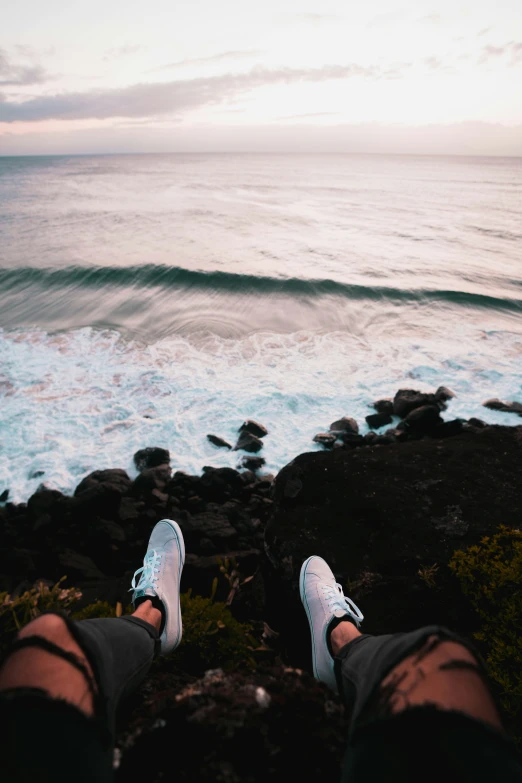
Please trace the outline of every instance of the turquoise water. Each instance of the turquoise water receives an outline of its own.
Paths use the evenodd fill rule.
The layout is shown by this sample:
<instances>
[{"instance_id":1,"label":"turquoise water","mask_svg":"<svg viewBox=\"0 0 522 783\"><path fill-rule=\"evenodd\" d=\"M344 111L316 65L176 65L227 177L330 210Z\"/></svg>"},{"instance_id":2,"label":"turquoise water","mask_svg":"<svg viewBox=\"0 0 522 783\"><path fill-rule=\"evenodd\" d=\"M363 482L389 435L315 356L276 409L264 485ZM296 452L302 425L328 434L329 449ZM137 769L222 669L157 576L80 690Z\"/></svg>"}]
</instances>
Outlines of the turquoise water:
<instances>
[{"instance_id":1,"label":"turquoise water","mask_svg":"<svg viewBox=\"0 0 522 783\"><path fill-rule=\"evenodd\" d=\"M354 415L362 424L370 402L405 385L429 389L444 382L458 393L446 416L480 416L494 422L519 423L516 418L482 409L481 402L491 396L522 398L522 159L355 156L199 155L0 158L0 492L8 487L13 498L25 500L41 481L69 492L89 470L107 465L131 468L132 451L147 444L170 447L175 468L199 472L204 464L237 464L237 454L222 454L204 439L208 431L233 439L242 417L256 416L270 428L264 451L269 470L277 470L297 453L310 449L312 436L342 414Z\"/></svg>"}]
</instances>

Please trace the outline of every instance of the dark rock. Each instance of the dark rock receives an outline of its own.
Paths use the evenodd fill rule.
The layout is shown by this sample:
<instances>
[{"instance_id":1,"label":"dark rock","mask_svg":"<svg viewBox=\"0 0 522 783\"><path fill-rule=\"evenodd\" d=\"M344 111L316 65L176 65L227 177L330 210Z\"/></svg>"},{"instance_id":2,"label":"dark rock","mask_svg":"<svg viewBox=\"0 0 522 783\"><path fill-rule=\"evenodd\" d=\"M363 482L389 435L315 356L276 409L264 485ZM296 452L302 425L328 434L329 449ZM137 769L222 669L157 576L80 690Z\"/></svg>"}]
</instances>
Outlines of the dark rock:
<instances>
[{"instance_id":1,"label":"dark rock","mask_svg":"<svg viewBox=\"0 0 522 783\"><path fill-rule=\"evenodd\" d=\"M45 471L41 470L35 470L29 475L29 479L39 478L45 475Z\"/></svg>"},{"instance_id":2,"label":"dark rock","mask_svg":"<svg viewBox=\"0 0 522 783\"><path fill-rule=\"evenodd\" d=\"M170 453L168 450L158 447L148 447L137 451L134 455L134 462L136 467L139 472L162 465L168 465L170 462Z\"/></svg>"},{"instance_id":3,"label":"dark rock","mask_svg":"<svg viewBox=\"0 0 522 783\"><path fill-rule=\"evenodd\" d=\"M285 483L284 490L284 494L285 498L291 499L296 498L303 488L302 481L298 478L291 478Z\"/></svg>"},{"instance_id":4,"label":"dark rock","mask_svg":"<svg viewBox=\"0 0 522 783\"><path fill-rule=\"evenodd\" d=\"M389 414L383 413L375 413L377 414L372 414L365 417L366 422L371 429L377 429L385 425L392 423L392 418Z\"/></svg>"},{"instance_id":5,"label":"dark rock","mask_svg":"<svg viewBox=\"0 0 522 783\"><path fill-rule=\"evenodd\" d=\"M213 541L226 542L237 535L237 531L230 523L226 515L217 513L211 511L207 511L192 515L189 521L191 531L196 533L201 537L206 537Z\"/></svg>"},{"instance_id":6,"label":"dark rock","mask_svg":"<svg viewBox=\"0 0 522 783\"><path fill-rule=\"evenodd\" d=\"M330 433L319 433L314 436L313 441L322 445L326 448L332 448L337 438L336 434Z\"/></svg>"},{"instance_id":7,"label":"dark rock","mask_svg":"<svg viewBox=\"0 0 522 783\"><path fill-rule=\"evenodd\" d=\"M440 407L439 409L445 408L445 394L450 393L445 387L440 387L437 393L433 394L425 393L416 390L406 389L399 390L395 396L393 403L393 411L395 415L404 418L412 411L416 409L427 405Z\"/></svg>"},{"instance_id":8,"label":"dark rock","mask_svg":"<svg viewBox=\"0 0 522 783\"><path fill-rule=\"evenodd\" d=\"M65 569L65 574L72 582L76 576L85 579L105 579L104 575L98 568L92 559L71 549L65 549L59 556L60 565Z\"/></svg>"},{"instance_id":9,"label":"dark rock","mask_svg":"<svg viewBox=\"0 0 522 783\"><path fill-rule=\"evenodd\" d=\"M267 428L263 425L253 420L248 419L244 422L238 430L240 433L245 432L252 434L259 438L262 438L268 434Z\"/></svg>"},{"instance_id":10,"label":"dark rock","mask_svg":"<svg viewBox=\"0 0 522 783\"><path fill-rule=\"evenodd\" d=\"M160 780L172 765L172 748L201 748L197 760L192 753L182 753L176 761L176 776L181 781L196 780L200 783L247 781L251 783L281 783L290 777L303 782L338 779L345 748L348 724L342 707L323 686L301 671L281 666L269 668L265 665L263 671L225 674L220 670L209 670L201 680L181 684L172 674L160 676L148 684L146 707L140 707L131 728L130 741L125 743L118 780L134 783L140 783L144 776L138 771L146 768L150 780ZM314 741L302 740L312 732Z\"/></svg>"},{"instance_id":11,"label":"dark rock","mask_svg":"<svg viewBox=\"0 0 522 783\"><path fill-rule=\"evenodd\" d=\"M419 408L416 408L407 415L404 421L408 432L418 435L423 434L432 434L436 429L442 425L442 421L439 407L435 405L426 405Z\"/></svg>"},{"instance_id":12,"label":"dark rock","mask_svg":"<svg viewBox=\"0 0 522 783\"><path fill-rule=\"evenodd\" d=\"M266 461L263 457L257 456L244 456L241 461L241 466L247 468L248 470L255 471L259 470L265 463Z\"/></svg>"},{"instance_id":13,"label":"dark rock","mask_svg":"<svg viewBox=\"0 0 522 783\"><path fill-rule=\"evenodd\" d=\"M266 552L271 567L267 579L267 609L264 619L275 631L280 631L286 659L297 665L309 666L309 631L296 588L302 562L313 553L326 559L339 582L370 580L373 573L381 577L360 603L357 591L349 594L372 621L372 633L393 633L398 627L410 629L433 623L457 628L463 634L476 631L476 617L463 594L456 589L454 578L447 566L457 546L451 535L459 536L458 549L464 548L497 531L499 523L516 529L521 525L522 471L513 471L513 465L519 464L522 452L522 427L487 427L479 435L468 431L444 440L412 440L387 446L302 454L278 473L274 489L274 508L265 532ZM411 590L419 569L419 557L439 565L436 590L426 590L421 599ZM458 505L463 523L450 510ZM415 488L428 480L432 483L425 490ZM286 487L301 486L297 496ZM388 608L383 614L383 601Z\"/></svg>"},{"instance_id":14,"label":"dark rock","mask_svg":"<svg viewBox=\"0 0 522 783\"><path fill-rule=\"evenodd\" d=\"M366 433L363 437L364 442L368 445L372 445L376 441L377 437L377 433L373 432Z\"/></svg>"},{"instance_id":15,"label":"dark rock","mask_svg":"<svg viewBox=\"0 0 522 783\"><path fill-rule=\"evenodd\" d=\"M515 401L509 402L504 402L496 398L484 401L483 406L493 410L497 410L502 412L511 413L515 413L522 416L522 403L516 402Z\"/></svg>"},{"instance_id":16,"label":"dark rock","mask_svg":"<svg viewBox=\"0 0 522 783\"><path fill-rule=\"evenodd\" d=\"M135 520L139 517L139 511L143 504L131 497L125 497L121 498L118 514L119 519L123 522L129 522Z\"/></svg>"},{"instance_id":17,"label":"dark rock","mask_svg":"<svg viewBox=\"0 0 522 783\"><path fill-rule=\"evenodd\" d=\"M5 489L0 495L0 502L5 502L8 500L9 494L9 489Z\"/></svg>"},{"instance_id":18,"label":"dark rock","mask_svg":"<svg viewBox=\"0 0 522 783\"><path fill-rule=\"evenodd\" d=\"M263 442L255 435L247 431L242 431L238 439L234 450L244 450L253 453L260 451L263 446Z\"/></svg>"},{"instance_id":19,"label":"dark rock","mask_svg":"<svg viewBox=\"0 0 522 783\"><path fill-rule=\"evenodd\" d=\"M364 438L362 435L349 431L343 432L337 434L338 441L334 444L334 448L340 439L341 443L351 448L355 448L356 447L364 444Z\"/></svg>"},{"instance_id":20,"label":"dark rock","mask_svg":"<svg viewBox=\"0 0 522 783\"><path fill-rule=\"evenodd\" d=\"M111 541L123 542L126 541L126 535L124 530L121 525L116 522L112 520L104 519L100 519L98 524L100 529L106 534Z\"/></svg>"},{"instance_id":21,"label":"dark rock","mask_svg":"<svg viewBox=\"0 0 522 783\"><path fill-rule=\"evenodd\" d=\"M204 473L197 486L197 493L203 498L208 501L219 502L224 502L232 496L240 496L244 489L244 484L241 474L237 471L229 467L216 468L205 466L203 469Z\"/></svg>"},{"instance_id":22,"label":"dark rock","mask_svg":"<svg viewBox=\"0 0 522 783\"><path fill-rule=\"evenodd\" d=\"M435 396L439 401L444 403L456 396L455 393L450 390L447 387L441 386L435 391Z\"/></svg>"},{"instance_id":23,"label":"dark rock","mask_svg":"<svg viewBox=\"0 0 522 783\"><path fill-rule=\"evenodd\" d=\"M475 428L480 429L482 429L488 426L488 424L482 420L481 420L477 418L473 417L468 420L468 424Z\"/></svg>"},{"instance_id":24,"label":"dark rock","mask_svg":"<svg viewBox=\"0 0 522 783\"><path fill-rule=\"evenodd\" d=\"M373 406L376 411L381 414L393 415L394 410L393 401L389 399L383 399L377 401L373 403Z\"/></svg>"},{"instance_id":25,"label":"dark rock","mask_svg":"<svg viewBox=\"0 0 522 783\"><path fill-rule=\"evenodd\" d=\"M29 500L27 505L29 513L33 518L37 518L47 513L52 514L63 513L67 504L70 499L57 490L50 489L43 485L39 487Z\"/></svg>"},{"instance_id":26,"label":"dark rock","mask_svg":"<svg viewBox=\"0 0 522 783\"><path fill-rule=\"evenodd\" d=\"M93 472L84 478L76 488L74 495L76 497L100 484L117 492L118 494L123 495L129 491L132 483L127 473L121 469L108 469Z\"/></svg>"},{"instance_id":27,"label":"dark rock","mask_svg":"<svg viewBox=\"0 0 522 783\"><path fill-rule=\"evenodd\" d=\"M453 419L455 420L447 421L443 422L437 430L437 437L452 437L459 434L463 431L464 425L464 421L460 419Z\"/></svg>"},{"instance_id":28,"label":"dark rock","mask_svg":"<svg viewBox=\"0 0 522 783\"><path fill-rule=\"evenodd\" d=\"M211 434L207 434L207 438L214 446L226 448L231 450L233 446L223 439L218 436Z\"/></svg>"},{"instance_id":29,"label":"dark rock","mask_svg":"<svg viewBox=\"0 0 522 783\"><path fill-rule=\"evenodd\" d=\"M329 428L330 432L351 432L355 434L359 433L359 428L357 422L352 418L348 417L344 417L340 419L335 421L331 424Z\"/></svg>"},{"instance_id":30,"label":"dark rock","mask_svg":"<svg viewBox=\"0 0 522 783\"><path fill-rule=\"evenodd\" d=\"M147 469L140 473L133 483L132 488L132 492L135 497L143 497L151 494L153 489L157 489L164 492L171 477L171 469L169 465L165 464L159 466Z\"/></svg>"}]
</instances>

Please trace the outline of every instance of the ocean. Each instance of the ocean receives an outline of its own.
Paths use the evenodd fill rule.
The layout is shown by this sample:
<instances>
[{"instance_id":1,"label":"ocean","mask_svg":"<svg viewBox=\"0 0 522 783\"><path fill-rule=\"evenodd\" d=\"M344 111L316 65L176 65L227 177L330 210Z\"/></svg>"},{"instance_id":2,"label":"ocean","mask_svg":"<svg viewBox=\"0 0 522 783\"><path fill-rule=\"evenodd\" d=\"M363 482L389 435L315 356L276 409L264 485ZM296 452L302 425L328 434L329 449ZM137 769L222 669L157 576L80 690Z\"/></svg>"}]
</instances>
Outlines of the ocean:
<instances>
[{"instance_id":1,"label":"ocean","mask_svg":"<svg viewBox=\"0 0 522 783\"><path fill-rule=\"evenodd\" d=\"M0 493L8 488L10 501L25 501L41 483L70 493L81 478L94 469L121 467L135 475L131 457L138 448L157 445L170 449L173 468L199 474L205 465L236 467L239 453L219 450L205 439L209 432L233 441L244 417L256 418L269 428L263 451L267 471L275 472L299 453L318 448L311 439L341 415L355 416L364 432L370 403L405 386L430 391L443 383L457 393L444 418L477 416L492 423L519 424L515 416L487 410L480 405L487 397L522 400L522 159L410 156L173 154L167 155L0 157Z\"/></svg>"}]
</instances>

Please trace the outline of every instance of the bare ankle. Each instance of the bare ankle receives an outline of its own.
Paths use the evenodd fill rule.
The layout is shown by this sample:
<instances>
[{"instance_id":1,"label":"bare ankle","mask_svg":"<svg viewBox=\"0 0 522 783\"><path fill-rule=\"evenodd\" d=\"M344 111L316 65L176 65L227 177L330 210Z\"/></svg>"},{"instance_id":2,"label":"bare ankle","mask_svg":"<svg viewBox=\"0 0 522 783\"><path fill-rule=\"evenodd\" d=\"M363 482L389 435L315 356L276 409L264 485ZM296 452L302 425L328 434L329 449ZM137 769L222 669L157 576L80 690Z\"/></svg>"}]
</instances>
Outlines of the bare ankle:
<instances>
[{"instance_id":1,"label":"bare ankle","mask_svg":"<svg viewBox=\"0 0 522 783\"><path fill-rule=\"evenodd\" d=\"M332 651L334 655L338 654L344 646L352 641L356 638L361 635L355 624L348 620L346 620L339 623L332 631L330 635L330 642Z\"/></svg>"}]
</instances>

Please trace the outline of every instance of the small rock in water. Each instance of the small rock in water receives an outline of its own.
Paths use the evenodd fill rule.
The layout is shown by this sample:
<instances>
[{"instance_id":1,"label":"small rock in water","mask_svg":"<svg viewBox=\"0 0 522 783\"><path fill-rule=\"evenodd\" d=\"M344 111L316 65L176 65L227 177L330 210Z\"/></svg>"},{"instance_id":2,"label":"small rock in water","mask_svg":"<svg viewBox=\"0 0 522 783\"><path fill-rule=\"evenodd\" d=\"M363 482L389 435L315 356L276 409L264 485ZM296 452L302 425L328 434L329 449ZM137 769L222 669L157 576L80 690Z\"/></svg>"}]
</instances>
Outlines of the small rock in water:
<instances>
[{"instance_id":1,"label":"small rock in water","mask_svg":"<svg viewBox=\"0 0 522 783\"><path fill-rule=\"evenodd\" d=\"M356 434L360 431L357 422L353 418L349 417L344 417L338 420L337 420L331 424L329 428L330 432L352 432Z\"/></svg>"},{"instance_id":2,"label":"small rock in water","mask_svg":"<svg viewBox=\"0 0 522 783\"><path fill-rule=\"evenodd\" d=\"M327 448L332 448L337 438L335 434L331 433L319 433L313 437L313 441L322 445Z\"/></svg>"},{"instance_id":3,"label":"small rock in water","mask_svg":"<svg viewBox=\"0 0 522 783\"><path fill-rule=\"evenodd\" d=\"M262 438L268 434L267 428L263 425L253 420L247 419L241 426L238 431L250 433L258 438Z\"/></svg>"},{"instance_id":4,"label":"small rock in water","mask_svg":"<svg viewBox=\"0 0 522 783\"><path fill-rule=\"evenodd\" d=\"M496 398L487 400L483 404L483 406L493 410L497 410L502 412L511 413L515 413L522 416L522 403L514 401L510 402L504 402Z\"/></svg>"},{"instance_id":5,"label":"small rock in water","mask_svg":"<svg viewBox=\"0 0 522 783\"><path fill-rule=\"evenodd\" d=\"M389 399L383 399L377 401L373 403L373 407L378 413L382 414L393 415L393 401Z\"/></svg>"},{"instance_id":6,"label":"small rock in water","mask_svg":"<svg viewBox=\"0 0 522 783\"><path fill-rule=\"evenodd\" d=\"M376 413L365 417L366 422L371 429L377 429L385 425L392 423L392 418L389 414L383 413Z\"/></svg>"},{"instance_id":7,"label":"small rock in water","mask_svg":"<svg viewBox=\"0 0 522 783\"><path fill-rule=\"evenodd\" d=\"M442 402L446 402L450 399L456 397L455 393L450 390L447 387L441 386L435 391L435 396L438 400Z\"/></svg>"},{"instance_id":8,"label":"small rock in water","mask_svg":"<svg viewBox=\"0 0 522 783\"><path fill-rule=\"evenodd\" d=\"M488 426L488 424L482 420L479 419L475 417L473 417L468 420L468 424L475 428L482 429Z\"/></svg>"},{"instance_id":9,"label":"small rock in water","mask_svg":"<svg viewBox=\"0 0 522 783\"><path fill-rule=\"evenodd\" d=\"M436 405L438 401L436 395L424 393L417 390L407 389L400 389L395 395L393 403L393 413L399 417L404 418L412 411L418 408L428 405Z\"/></svg>"},{"instance_id":10,"label":"small rock in water","mask_svg":"<svg viewBox=\"0 0 522 783\"><path fill-rule=\"evenodd\" d=\"M137 451L134 455L134 462L137 469L140 472L149 468L153 468L162 465L170 464L170 453L168 450L158 447L148 447Z\"/></svg>"},{"instance_id":11,"label":"small rock in water","mask_svg":"<svg viewBox=\"0 0 522 783\"><path fill-rule=\"evenodd\" d=\"M243 450L255 453L261 450L263 446L262 441L255 435L247 431L242 431L238 439L234 450Z\"/></svg>"},{"instance_id":12,"label":"small rock in water","mask_svg":"<svg viewBox=\"0 0 522 783\"><path fill-rule=\"evenodd\" d=\"M241 461L241 467L244 467L252 471L256 471L260 469L265 463L265 458L258 456L244 456Z\"/></svg>"},{"instance_id":13,"label":"small rock in water","mask_svg":"<svg viewBox=\"0 0 522 783\"><path fill-rule=\"evenodd\" d=\"M214 445L218 447L222 447L231 450L232 448L231 444L230 444L222 438L219 437L212 434L207 434L207 439Z\"/></svg>"},{"instance_id":14,"label":"small rock in water","mask_svg":"<svg viewBox=\"0 0 522 783\"><path fill-rule=\"evenodd\" d=\"M9 494L9 489L5 489L0 495L0 502L5 502L8 500Z\"/></svg>"}]
</instances>

